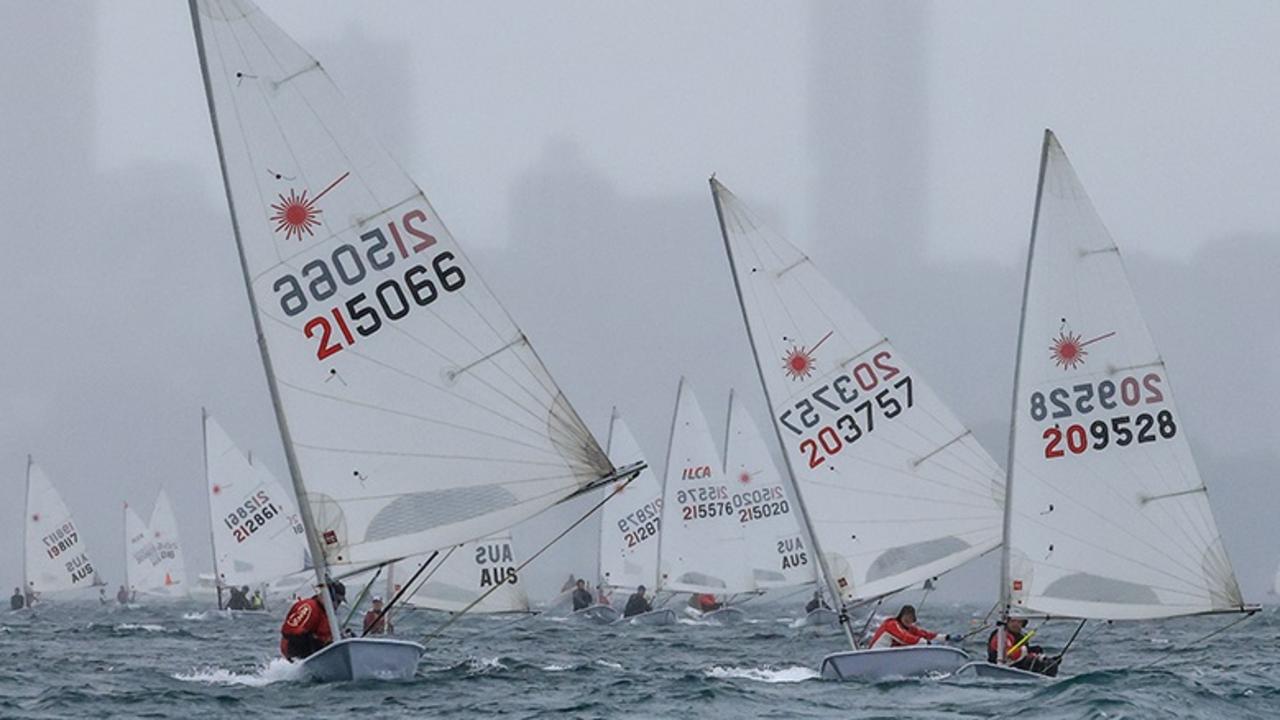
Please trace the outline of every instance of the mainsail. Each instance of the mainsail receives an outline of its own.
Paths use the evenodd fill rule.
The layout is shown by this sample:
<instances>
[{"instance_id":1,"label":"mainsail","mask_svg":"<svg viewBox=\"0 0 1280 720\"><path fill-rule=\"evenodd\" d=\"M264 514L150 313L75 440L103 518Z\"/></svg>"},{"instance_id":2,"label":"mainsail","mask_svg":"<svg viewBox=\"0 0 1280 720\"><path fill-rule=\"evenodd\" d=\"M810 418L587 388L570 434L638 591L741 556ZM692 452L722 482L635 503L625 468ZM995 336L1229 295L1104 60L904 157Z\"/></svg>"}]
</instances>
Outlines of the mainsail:
<instances>
[{"instance_id":1,"label":"mainsail","mask_svg":"<svg viewBox=\"0 0 1280 720\"><path fill-rule=\"evenodd\" d=\"M793 586L814 582L816 578L816 558L807 547L787 484L778 470L756 425L741 402L736 402L731 392L730 396L725 451L725 482L745 496L740 517L747 535L747 562L757 589Z\"/></svg>"},{"instance_id":2,"label":"mainsail","mask_svg":"<svg viewBox=\"0 0 1280 720\"><path fill-rule=\"evenodd\" d=\"M28 457L27 476L24 552L24 587L42 595L94 585L95 569L86 551L85 542L62 498L41 469Z\"/></svg>"},{"instance_id":3,"label":"mainsail","mask_svg":"<svg viewBox=\"0 0 1280 720\"><path fill-rule=\"evenodd\" d=\"M730 594L754 591L755 583L746 562L747 541L742 518L752 492L726 482L718 452L705 416L693 393L682 377L678 389L665 473L660 540L660 589L672 592Z\"/></svg>"},{"instance_id":4,"label":"mainsail","mask_svg":"<svg viewBox=\"0 0 1280 720\"><path fill-rule=\"evenodd\" d=\"M163 578L164 574L157 546L146 524L131 505L126 502L124 506L124 519L126 558L125 568L126 586L133 591L146 592L164 587Z\"/></svg>"},{"instance_id":5,"label":"mainsail","mask_svg":"<svg viewBox=\"0 0 1280 720\"><path fill-rule=\"evenodd\" d=\"M795 247L762 225L740 200L714 178L710 181L749 334L775 426L813 534L831 590L845 603L891 594L958 566L996 548L1000 543L1003 471L889 342L819 271L817 265Z\"/></svg>"},{"instance_id":6,"label":"mainsail","mask_svg":"<svg viewBox=\"0 0 1280 720\"><path fill-rule=\"evenodd\" d=\"M176 517L166 492L162 488L156 500L148 526L159 562L157 567L160 585L150 589L170 596L187 594L185 562L181 546Z\"/></svg>"},{"instance_id":7,"label":"mainsail","mask_svg":"<svg viewBox=\"0 0 1280 720\"><path fill-rule=\"evenodd\" d=\"M627 485L621 487L601 508L600 563L600 581L603 586L632 592L641 584L650 592L658 585L658 537L661 531L663 498L658 479L651 470L646 469ZM611 418L607 453L616 466L621 467L645 460L643 453L628 426L615 411Z\"/></svg>"},{"instance_id":8,"label":"mainsail","mask_svg":"<svg viewBox=\"0 0 1280 720\"><path fill-rule=\"evenodd\" d=\"M1096 212L1054 135L1046 131L1025 291L1011 429L1010 500L1002 598L1012 611L1102 619L1143 619L1242 609L1241 593L1211 512L1206 486L1192 458L1183 418L1175 404L1169 373L1141 315L1127 279L1119 251Z\"/></svg>"},{"instance_id":9,"label":"mainsail","mask_svg":"<svg viewBox=\"0 0 1280 720\"><path fill-rule=\"evenodd\" d=\"M321 65L247 0L194 0L197 38L239 251L287 457L321 572L326 564L375 564L483 537L521 521L610 474L613 467L532 348L421 191L392 158L358 126Z\"/></svg>"},{"instance_id":10,"label":"mainsail","mask_svg":"<svg viewBox=\"0 0 1280 720\"><path fill-rule=\"evenodd\" d=\"M467 611L475 613L529 612L529 601L517 571L520 561L515 553L510 532L505 532L476 541L468 542L442 552L443 558L436 567L427 570L427 579L408 601L410 605L451 612L461 612L487 592L487 596Z\"/></svg>"},{"instance_id":11,"label":"mainsail","mask_svg":"<svg viewBox=\"0 0 1280 720\"><path fill-rule=\"evenodd\" d=\"M213 417L204 414L206 481L210 513L215 575L221 587L258 587L304 569L305 549L304 529L292 499L269 471L260 463L252 464Z\"/></svg>"}]
</instances>

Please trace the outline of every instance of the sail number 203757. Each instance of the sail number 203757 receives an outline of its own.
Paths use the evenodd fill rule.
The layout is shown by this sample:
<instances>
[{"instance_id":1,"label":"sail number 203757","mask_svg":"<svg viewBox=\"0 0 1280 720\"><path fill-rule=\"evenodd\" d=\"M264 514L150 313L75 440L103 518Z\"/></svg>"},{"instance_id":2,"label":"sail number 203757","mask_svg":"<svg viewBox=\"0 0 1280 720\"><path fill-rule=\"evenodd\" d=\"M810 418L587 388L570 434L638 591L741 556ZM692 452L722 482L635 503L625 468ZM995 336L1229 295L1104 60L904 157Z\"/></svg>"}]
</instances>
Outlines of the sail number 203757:
<instances>
[{"instance_id":1,"label":"sail number 203757","mask_svg":"<svg viewBox=\"0 0 1280 720\"><path fill-rule=\"evenodd\" d=\"M453 252L440 250L428 261L415 264L382 280L369 290L356 293L344 302L310 318L303 326L304 335L317 341L316 358L323 360L355 343L359 337L370 337L389 322L404 319L414 307L424 307L436 301L442 292L453 292L463 288L467 279ZM359 236L359 245L342 243L326 256L317 257L304 264L298 275L286 273L272 283L281 309L290 318L305 312L312 303L324 303L338 294L340 285L354 288L361 285L373 272L382 274L401 262L428 251L437 245L437 239L425 231L426 213L420 210L410 210L400 219L371 229Z\"/></svg>"}]
</instances>

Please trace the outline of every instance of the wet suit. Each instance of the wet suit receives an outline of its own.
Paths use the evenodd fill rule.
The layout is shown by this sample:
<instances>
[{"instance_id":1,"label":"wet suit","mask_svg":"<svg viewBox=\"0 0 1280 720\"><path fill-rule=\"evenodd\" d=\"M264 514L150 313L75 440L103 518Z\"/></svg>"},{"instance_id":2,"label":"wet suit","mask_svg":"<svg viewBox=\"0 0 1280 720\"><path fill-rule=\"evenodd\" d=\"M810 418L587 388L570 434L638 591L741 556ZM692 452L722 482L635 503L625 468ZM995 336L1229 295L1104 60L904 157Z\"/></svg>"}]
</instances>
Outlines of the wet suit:
<instances>
[{"instance_id":1,"label":"wet suit","mask_svg":"<svg viewBox=\"0 0 1280 720\"><path fill-rule=\"evenodd\" d=\"M652 611L652 607L642 592L637 592L629 597L624 609L624 617L631 617Z\"/></svg>"},{"instance_id":2,"label":"wet suit","mask_svg":"<svg viewBox=\"0 0 1280 720\"><path fill-rule=\"evenodd\" d=\"M583 588L574 589L572 596L573 609L575 612L590 607L593 603L593 599L591 593L587 590Z\"/></svg>"},{"instance_id":3,"label":"wet suit","mask_svg":"<svg viewBox=\"0 0 1280 720\"><path fill-rule=\"evenodd\" d=\"M332 634L322 600L319 595L295 601L281 628L281 653L287 660L303 659L332 643Z\"/></svg>"},{"instance_id":4,"label":"wet suit","mask_svg":"<svg viewBox=\"0 0 1280 720\"><path fill-rule=\"evenodd\" d=\"M11 606L11 610L22 610L25 606L25 599L21 592L15 592L10 601Z\"/></svg>"},{"instance_id":5,"label":"wet suit","mask_svg":"<svg viewBox=\"0 0 1280 720\"><path fill-rule=\"evenodd\" d=\"M1021 641L1024 636L1023 632L1016 632L1006 629L1006 664L1015 668L1056 678L1060 662L1054 659L1044 657L1041 646L1029 646L1023 645L1015 649L1010 650ZM998 647L999 629L993 631L989 637L987 657L989 663L996 664L999 656Z\"/></svg>"}]
</instances>

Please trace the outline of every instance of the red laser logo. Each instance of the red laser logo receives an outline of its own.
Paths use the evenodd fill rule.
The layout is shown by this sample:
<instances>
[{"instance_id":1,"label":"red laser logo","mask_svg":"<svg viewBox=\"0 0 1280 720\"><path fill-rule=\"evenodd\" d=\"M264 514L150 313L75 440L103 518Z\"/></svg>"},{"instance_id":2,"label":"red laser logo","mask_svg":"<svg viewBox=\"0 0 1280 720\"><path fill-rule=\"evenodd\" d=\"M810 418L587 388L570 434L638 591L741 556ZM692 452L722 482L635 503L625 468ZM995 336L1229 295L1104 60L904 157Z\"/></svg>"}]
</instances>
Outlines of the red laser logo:
<instances>
[{"instance_id":1,"label":"red laser logo","mask_svg":"<svg viewBox=\"0 0 1280 720\"><path fill-rule=\"evenodd\" d=\"M814 372L816 360L814 354L821 345L832 335L834 331L829 332L810 349L802 345L793 345L783 358L783 367L786 374L793 380L799 380L806 379Z\"/></svg>"},{"instance_id":2,"label":"red laser logo","mask_svg":"<svg viewBox=\"0 0 1280 720\"><path fill-rule=\"evenodd\" d=\"M1069 330L1061 330L1058 336L1051 341L1050 348L1050 355L1056 365L1065 370L1073 370L1084 364L1088 352L1085 348L1092 344L1115 335L1115 331L1106 333L1086 341L1082 339L1082 336Z\"/></svg>"},{"instance_id":3,"label":"red laser logo","mask_svg":"<svg viewBox=\"0 0 1280 720\"><path fill-rule=\"evenodd\" d=\"M288 197L282 194L278 195L279 202L270 206L276 212L269 219L276 224L275 232L284 231L286 239L295 237L301 242L304 231L309 237L314 235L314 228L320 224L318 217L324 211L314 206L317 201L348 177L350 173L346 172L331 183L313 198L308 198L308 191L304 189L299 195L294 189L290 189Z\"/></svg>"}]
</instances>

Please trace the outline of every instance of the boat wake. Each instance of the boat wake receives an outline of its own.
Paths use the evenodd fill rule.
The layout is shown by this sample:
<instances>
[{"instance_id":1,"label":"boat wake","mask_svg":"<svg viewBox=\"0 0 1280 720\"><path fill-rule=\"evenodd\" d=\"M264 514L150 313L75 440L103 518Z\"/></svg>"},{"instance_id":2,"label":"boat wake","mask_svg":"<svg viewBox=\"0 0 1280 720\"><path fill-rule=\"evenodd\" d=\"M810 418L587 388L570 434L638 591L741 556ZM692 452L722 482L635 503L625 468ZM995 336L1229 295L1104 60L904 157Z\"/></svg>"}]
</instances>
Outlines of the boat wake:
<instances>
[{"instance_id":1,"label":"boat wake","mask_svg":"<svg viewBox=\"0 0 1280 720\"><path fill-rule=\"evenodd\" d=\"M195 669L188 673L178 673L171 676L179 681L230 686L261 687L275 683L300 680L303 676L301 663L293 663L283 658L274 658L258 666L253 673L240 673L212 666Z\"/></svg>"},{"instance_id":2,"label":"boat wake","mask_svg":"<svg viewBox=\"0 0 1280 720\"><path fill-rule=\"evenodd\" d=\"M714 666L703 672L707 677L718 679L743 679L767 683L796 683L819 678L821 674L812 668L801 666L794 666L775 668L769 666L759 667L734 667Z\"/></svg>"}]
</instances>

